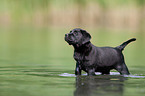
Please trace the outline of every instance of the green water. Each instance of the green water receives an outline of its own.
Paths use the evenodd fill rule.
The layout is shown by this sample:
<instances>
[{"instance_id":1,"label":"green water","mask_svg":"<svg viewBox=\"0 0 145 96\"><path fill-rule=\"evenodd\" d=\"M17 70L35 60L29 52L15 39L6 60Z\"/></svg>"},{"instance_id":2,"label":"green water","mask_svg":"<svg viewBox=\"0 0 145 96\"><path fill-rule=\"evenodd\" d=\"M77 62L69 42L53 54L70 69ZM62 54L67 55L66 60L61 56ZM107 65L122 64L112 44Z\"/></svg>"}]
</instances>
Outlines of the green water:
<instances>
[{"instance_id":1,"label":"green water","mask_svg":"<svg viewBox=\"0 0 145 96\"><path fill-rule=\"evenodd\" d=\"M78 77L74 77L74 72L75 62L72 57L73 53L73 48L67 44L64 40L64 34L68 32L71 29L56 29L50 28L16 27L11 27L9 28L0 28L0 96L143 96L145 93L145 70L144 72L145 64L145 59L144 61L145 53L145 43L144 34L140 33L124 32L126 31L120 32L114 32L98 30L94 30L88 29L92 36L92 41L94 45L103 46L117 46L124 41L133 37L137 37L137 41L132 43L125 48L124 53L126 62L131 74L130 76L121 76L117 73L109 75L98 75L94 77L89 77L85 75Z\"/></svg>"}]
</instances>

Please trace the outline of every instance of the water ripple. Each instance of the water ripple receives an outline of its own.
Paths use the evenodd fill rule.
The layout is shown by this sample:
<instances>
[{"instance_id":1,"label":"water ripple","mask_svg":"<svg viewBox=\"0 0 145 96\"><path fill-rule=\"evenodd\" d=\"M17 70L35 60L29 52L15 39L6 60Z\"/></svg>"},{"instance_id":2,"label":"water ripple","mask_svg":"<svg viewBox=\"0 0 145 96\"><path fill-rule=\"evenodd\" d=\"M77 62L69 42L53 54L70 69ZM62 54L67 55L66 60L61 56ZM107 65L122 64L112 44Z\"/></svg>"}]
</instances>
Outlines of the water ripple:
<instances>
[{"instance_id":1,"label":"water ripple","mask_svg":"<svg viewBox=\"0 0 145 96\"><path fill-rule=\"evenodd\" d=\"M137 75L121 75L125 77L138 78L145 78L145 76L141 76L136 74ZM63 73L61 74L59 74L59 76L70 77L76 77L75 74ZM110 75L120 75L120 73L116 72L110 72ZM102 74L98 72L94 73L97 75L101 75ZM83 76L87 76L87 74L82 74Z\"/></svg>"}]
</instances>

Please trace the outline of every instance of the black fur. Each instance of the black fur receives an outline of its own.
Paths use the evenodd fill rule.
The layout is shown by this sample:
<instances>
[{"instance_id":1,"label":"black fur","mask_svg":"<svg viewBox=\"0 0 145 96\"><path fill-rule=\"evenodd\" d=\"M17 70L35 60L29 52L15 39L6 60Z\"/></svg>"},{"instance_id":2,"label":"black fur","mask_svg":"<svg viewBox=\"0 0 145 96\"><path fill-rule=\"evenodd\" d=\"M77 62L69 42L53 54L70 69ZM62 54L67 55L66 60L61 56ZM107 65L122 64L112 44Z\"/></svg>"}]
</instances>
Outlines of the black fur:
<instances>
[{"instance_id":1,"label":"black fur","mask_svg":"<svg viewBox=\"0 0 145 96\"><path fill-rule=\"evenodd\" d=\"M93 45L90 41L91 37L89 33L86 31L79 28L75 28L77 29L74 29L67 34L65 34L65 41L67 42L74 47L74 58L76 61L76 65L75 74L77 75L81 75L81 70L82 70L88 73L88 75L95 75L95 72L101 72L103 74L109 74L111 69L116 69L119 73L124 75L125 73L126 75L130 74L124 60L124 55L123 57L122 51L125 47L125 46L131 42L136 40L137 39L133 38L125 42L119 46L117 47L97 47Z\"/></svg>"}]
</instances>

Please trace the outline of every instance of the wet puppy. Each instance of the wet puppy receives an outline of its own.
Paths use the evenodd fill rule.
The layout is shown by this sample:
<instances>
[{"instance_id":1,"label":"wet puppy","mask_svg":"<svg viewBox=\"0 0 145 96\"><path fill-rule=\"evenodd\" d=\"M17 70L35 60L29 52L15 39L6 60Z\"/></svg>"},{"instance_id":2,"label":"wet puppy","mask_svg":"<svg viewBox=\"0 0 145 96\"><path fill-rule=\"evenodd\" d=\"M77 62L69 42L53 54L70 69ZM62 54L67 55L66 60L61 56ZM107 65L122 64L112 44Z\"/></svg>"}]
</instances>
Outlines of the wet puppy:
<instances>
[{"instance_id":1,"label":"wet puppy","mask_svg":"<svg viewBox=\"0 0 145 96\"><path fill-rule=\"evenodd\" d=\"M124 60L124 56L123 56L122 52L126 45L130 43L131 42L136 40L137 39L133 38L125 42L119 46L115 47L97 47L95 46L90 42L91 36L88 32L79 28L77 28L70 31L70 33L66 34L65 35L65 40L68 44L73 46L74 48L74 59L76 60L76 64L75 75L81 75L81 71L83 70L83 71L87 72L88 75L95 75L95 72L101 72L103 74L109 74L111 69L116 69L119 73L123 75L127 75L130 74Z\"/></svg>"}]
</instances>

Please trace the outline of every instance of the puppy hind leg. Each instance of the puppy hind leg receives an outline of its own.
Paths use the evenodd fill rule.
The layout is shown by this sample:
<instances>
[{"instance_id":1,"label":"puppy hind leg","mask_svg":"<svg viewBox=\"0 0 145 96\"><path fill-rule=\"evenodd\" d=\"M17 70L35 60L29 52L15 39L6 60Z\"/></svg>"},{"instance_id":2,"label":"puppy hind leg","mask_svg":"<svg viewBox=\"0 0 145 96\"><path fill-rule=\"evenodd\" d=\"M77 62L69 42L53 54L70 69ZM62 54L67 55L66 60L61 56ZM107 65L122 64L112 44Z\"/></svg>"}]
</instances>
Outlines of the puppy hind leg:
<instances>
[{"instance_id":1,"label":"puppy hind leg","mask_svg":"<svg viewBox=\"0 0 145 96\"><path fill-rule=\"evenodd\" d=\"M130 74L128 69L125 63L123 63L122 75L129 75Z\"/></svg>"},{"instance_id":2,"label":"puppy hind leg","mask_svg":"<svg viewBox=\"0 0 145 96\"><path fill-rule=\"evenodd\" d=\"M94 69L89 69L88 72L88 76L95 76L95 69L93 68Z\"/></svg>"},{"instance_id":3,"label":"puppy hind leg","mask_svg":"<svg viewBox=\"0 0 145 96\"><path fill-rule=\"evenodd\" d=\"M125 63L122 64L117 66L116 67L115 69L122 75L129 75L130 74L128 69Z\"/></svg>"}]
</instances>

